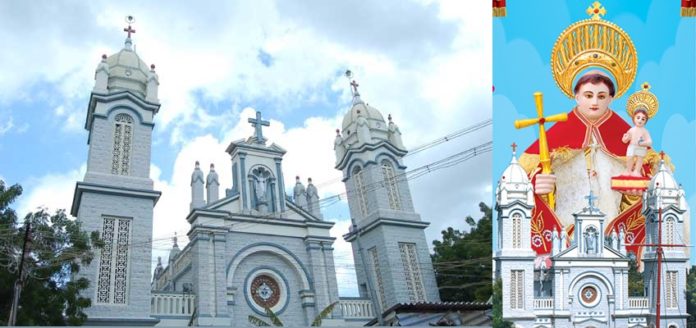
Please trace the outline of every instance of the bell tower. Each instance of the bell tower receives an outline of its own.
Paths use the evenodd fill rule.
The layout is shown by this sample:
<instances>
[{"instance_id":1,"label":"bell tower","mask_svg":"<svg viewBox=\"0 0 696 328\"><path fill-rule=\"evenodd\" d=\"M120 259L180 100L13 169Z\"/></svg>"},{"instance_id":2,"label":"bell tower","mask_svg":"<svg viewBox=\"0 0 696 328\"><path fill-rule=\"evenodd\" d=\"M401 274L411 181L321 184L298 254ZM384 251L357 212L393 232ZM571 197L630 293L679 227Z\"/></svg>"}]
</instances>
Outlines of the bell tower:
<instances>
[{"instance_id":1,"label":"bell tower","mask_svg":"<svg viewBox=\"0 0 696 328\"><path fill-rule=\"evenodd\" d=\"M343 171L343 181L346 187L349 207L354 226L344 237L352 246L361 297L372 297L378 311L382 312L397 303L426 302L439 302L439 296L424 230L430 224L422 221L419 214L415 212L407 180L403 158L407 153L401 141L401 132L390 116L388 124L379 111L361 100L357 84L353 79L351 85L353 97L351 109L344 116L342 127L343 131L337 131L334 147L336 154L336 169ZM345 74L352 79L349 71Z\"/></svg>"},{"instance_id":2,"label":"bell tower","mask_svg":"<svg viewBox=\"0 0 696 328\"><path fill-rule=\"evenodd\" d=\"M93 301L91 307L86 310L89 325L119 324L134 325L154 325L158 321L150 317L150 280L153 209L161 193L154 190L150 174L152 133L154 126L154 118L160 107L157 92L159 83L154 64L148 67L133 50L131 37L133 18L129 15L124 48L110 56L103 55L95 73L95 84L89 100L85 128L88 132L88 151L87 170L83 181L76 184L71 212L87 231L98 231L105 245L95 252L95 257L91 264L83 266L77 277L85 277L91 282L85 294Z\"/></svg>"}]
</instances>

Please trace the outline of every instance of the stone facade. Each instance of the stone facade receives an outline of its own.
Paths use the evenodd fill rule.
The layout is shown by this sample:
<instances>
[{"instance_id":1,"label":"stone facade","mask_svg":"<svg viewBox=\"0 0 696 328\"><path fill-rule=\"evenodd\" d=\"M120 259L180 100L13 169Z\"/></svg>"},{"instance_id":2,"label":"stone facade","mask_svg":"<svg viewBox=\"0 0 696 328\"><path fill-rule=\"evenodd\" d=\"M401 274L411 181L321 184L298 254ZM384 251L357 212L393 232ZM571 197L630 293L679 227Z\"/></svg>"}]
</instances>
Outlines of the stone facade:
<instances>
[{"instance_id":1,"label":"stone facade","mask_svg":"<svg viewBox=\"0 0 696 328\"><path fill-rule=\"evenodd\" d=\"M587 206L575 213L574 237L568 248L565 239L556 232L551 237L553 248L548 257L536 257L531 247L530 234L531 211L533 204L531 183L513 155L511 163L502 176L496 191L498 232L498 250L495 255L495 277L502 281L503 319L514 322L516 327L571 327L582 326L605 327L647 327L655 325L656 314L655 293L657 281L657 264L655 247L647 247L643 255L645 285L647 293L644 297L629 297L628 280L628 260L623 230L611 235L611 241L605 241L603 236L605 215L594 206L594 196L589 194ZM683 244L681 237L685 235L683 223L688 214L683 192L662 162L660 172L654 176L644 196L643 214L646 218L646 229L650 234L647 239L649 243ZM688 258L683 247L665 247L661 281L663 298L660 327L685 327L686 320L684 291ZM663 217L662 239L658 239L658 220Z\"/></svg>"}]
</instances>

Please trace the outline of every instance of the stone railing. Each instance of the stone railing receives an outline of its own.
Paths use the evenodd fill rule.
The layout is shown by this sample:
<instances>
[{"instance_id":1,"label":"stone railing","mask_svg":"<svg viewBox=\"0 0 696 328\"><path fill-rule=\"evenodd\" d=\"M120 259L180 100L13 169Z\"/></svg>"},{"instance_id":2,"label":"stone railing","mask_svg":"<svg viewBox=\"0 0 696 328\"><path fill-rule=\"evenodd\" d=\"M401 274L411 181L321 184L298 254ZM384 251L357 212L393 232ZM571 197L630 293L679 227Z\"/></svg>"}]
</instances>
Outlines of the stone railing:
<instances>
[{"instance_id":1,"label":"stone railing","mask_svg":"<svg viewBox=\"0 0 696 328\"><path fill-rule=\"evenodd\" d=\"M151 315L174 315L191 316L194 310L195 304L195 295L179 293L153 292L151 295Z\"/></svg>"},{"instance_id":2,"label":"stone railing","mask_svg":"<svg viewBox=\"0 0 696 328\"><path fill-rule=\"evenodd\" d=\"M553 309L554 302L554 298L535 298L534 301L534 309Z\"/></svg>"},{"instance_id":3,"label":"stone railing","mask_svg":"<svg viewBox=\"0 0 696 328\"><path fill-rule=\"evenodd\" d=\"M644 297L629 297L628 300L628 307L633 309L640 308L648 308L648 298Z\"/></svg>"},{"instance_id":4,"label":"stone railing","mask_svg":"<svg viewBox=\"0 0 696 328\"><path fill-rule=\"evenodd\" d=\"M370 299L352 298L341 298L339 303L343 314L344 319L371 319L375 317L375 316Z\"/></svg>"}]
</instances>

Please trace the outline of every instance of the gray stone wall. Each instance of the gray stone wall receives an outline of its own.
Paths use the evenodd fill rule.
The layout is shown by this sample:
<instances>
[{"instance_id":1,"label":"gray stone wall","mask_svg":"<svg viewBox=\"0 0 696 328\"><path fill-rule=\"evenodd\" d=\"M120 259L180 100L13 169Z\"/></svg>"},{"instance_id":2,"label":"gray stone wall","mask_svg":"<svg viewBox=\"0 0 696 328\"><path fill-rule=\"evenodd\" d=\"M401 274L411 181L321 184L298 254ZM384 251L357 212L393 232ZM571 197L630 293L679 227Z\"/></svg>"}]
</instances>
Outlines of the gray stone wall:
<instances>
[{"instance_id":1,"label":"gray stone wall","mask_svg":"<svg viewBox=\"0 0 696 328\"><path fill-rule=\"evenodd\" d=\"M132 219L130 230L130 253L128 257L128 300L126 305L114 305L100 304L96 302L96 291L97 277L100 260L99 251L96 251L95 258L89 266L83 266L77 277L84 277L90 280L90 286L81 294L92 299L92 306L85 311L90 318L144 318L150 316L150 291L152 247L151 243L153 200L85 192L82 196L81 206L78 211L78 219L82 224L83 229L87 231L98 231L102 234L103 216L112 216Z\"/></svg>"},{"instance_id":2,"label":"gray stone wall","mask_svg":"<svg viewBox=\"0 0 696 328\"><path fill-rule=\"evenodd\" d=\"M133 111L123 108L112 111L108 117L95 116L90 134L90 144L88 158L87 171L84 182L104 184L112 186L139 189L152 189L152 182L149 177L150 166L152 126L141 124L138 116ZM125 113L131 116L134 121L132 125L133 131L130 160L130 170L128 176L111 174L114 136L114 117L120 113ZM96 106L109 106L101 103Z\"/></svg>"}]
</instances>

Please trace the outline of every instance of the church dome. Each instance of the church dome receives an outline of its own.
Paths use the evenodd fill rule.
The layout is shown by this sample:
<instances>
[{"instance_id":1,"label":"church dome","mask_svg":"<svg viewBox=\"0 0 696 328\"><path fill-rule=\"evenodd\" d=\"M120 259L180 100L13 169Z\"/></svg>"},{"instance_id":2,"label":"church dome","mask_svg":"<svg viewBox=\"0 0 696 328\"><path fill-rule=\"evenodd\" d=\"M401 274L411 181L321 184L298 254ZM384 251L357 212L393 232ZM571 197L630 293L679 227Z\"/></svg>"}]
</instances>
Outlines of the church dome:
<instances>
[{"instance_id":1,"label":"church dome","mask_svg":"<svg viewBox=\"0 0 696 328\"><path fill-rule=\"evenodd\" d=\"M360 112L370 123L370 127L381 127L382 129L386 129L386 126L384 118L380 112L375 108L366 104L358 98L353 104L351 110L346 113L343 119L342 127L343 131L348 131L351 127L357 120Z\"/></svg>"},{"instance_id":2,"label":"church dome","mask_svg":"<svg viewBox=\"0 0 696 328\"><path fill-rule=\"evenodd\" d=\"M508 166L504 171L498 183L496 190L496 202L499 204L508 204L516 200L522 201L530 205L530 206L534 204L533 193L533 187L525 171L518 162L516 157L513 152L512 160Z\"/></svg>"},{"instance_id":3,"label":"church dome","mask_svg":"<svg viewBox=\"0 0 696 328\"><path fill-rule=\"evenodd\" d=\"M530 182L525 171L522 167L518 162L514 155L513 158L509 166L506 168L501 177L500 183L516 183L525 184Z\"/></svg>"},{"instance_id":4,"label":"church dome","mask_svg":"<svg viewBox=\"0 0 696 328\"><path fill-rule=\"evenodd\" d=\"M129 46L129 42L127 40L126 47L117 53L110 56L106 59L109 69L109 74L107 88L110 93L121 91L130 91L140 97L145 99L148 79L148 75L150 70L148 66Z\"/></svg>"},{"instance_id":5,"label":"church dome","mask_svg":"<svg viewBox=\"0 0 696 328\"><path fill-rule=\"evenodd\" d=\"M352 107L344 116L342 127L342 134L346 147L359 147L364 143L372 144L389 140L388 130L388 126L379 110L363 102L360 98L359 94L355 94ZM368 128L369 134L368 140L360 140L358 133L361 126L364 128L365 124Z\"/></svg>"},{"instance_id":6,"label":"church dome","mask_svg":"<svg viewBox=\"0 0 696 328\"><path fill-rule=\"evenodd\" d=\"M671 171L663 161L661 161L658 173L654 175L650 182L649 190L662 189L679 189L680 187L679 185L672 175Z\"/></svg>"}]
</instances>

